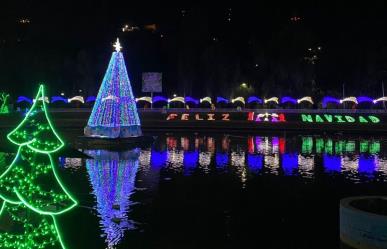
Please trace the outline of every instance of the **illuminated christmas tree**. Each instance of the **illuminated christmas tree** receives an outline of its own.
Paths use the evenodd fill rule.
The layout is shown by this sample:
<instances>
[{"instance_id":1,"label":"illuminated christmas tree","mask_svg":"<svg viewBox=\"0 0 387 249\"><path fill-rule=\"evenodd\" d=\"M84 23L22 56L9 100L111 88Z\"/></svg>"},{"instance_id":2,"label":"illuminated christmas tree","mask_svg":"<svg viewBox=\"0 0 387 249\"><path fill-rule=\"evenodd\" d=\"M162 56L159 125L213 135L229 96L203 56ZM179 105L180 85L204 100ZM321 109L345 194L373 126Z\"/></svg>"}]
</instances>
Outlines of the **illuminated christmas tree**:
<instances>
[{"instance_id":1,"label":"illuminated christmas tree","mask_svg":"<svg viewBox=\"0 0 387 249\"><path fill-rule=\"evenodd\" d=\"M118 39L114 46L116 50L112 55L109 65L104 77L89 120L84 132L86 136L112 138L133 137L142 135L140 122L135 101L126 68L123 55L120 51L121 47Z\"/></svg>"},{"instance_id":2,"label":"illuminated christmas tree","mask_svg":"<svg viewBox=\"0 0 387 249\"><path fill-rule=\"evenodd\" d=\"M27 248L31 249L58 248L64 248L55 220L55 216L64 213L78 204L62 184L55 170L55 162L50 154L57 151L65 145L55 131L48 116L44 99L44 88L41 84L34 104L23 120L7 137L12 142L20 147L14 160L0 176L0 197L2 201L0 215L0 224L5 224L1 220L11 221L9 226L0 228L0 249L10 248L15 249Z\"/></svg>"}]
</instances>

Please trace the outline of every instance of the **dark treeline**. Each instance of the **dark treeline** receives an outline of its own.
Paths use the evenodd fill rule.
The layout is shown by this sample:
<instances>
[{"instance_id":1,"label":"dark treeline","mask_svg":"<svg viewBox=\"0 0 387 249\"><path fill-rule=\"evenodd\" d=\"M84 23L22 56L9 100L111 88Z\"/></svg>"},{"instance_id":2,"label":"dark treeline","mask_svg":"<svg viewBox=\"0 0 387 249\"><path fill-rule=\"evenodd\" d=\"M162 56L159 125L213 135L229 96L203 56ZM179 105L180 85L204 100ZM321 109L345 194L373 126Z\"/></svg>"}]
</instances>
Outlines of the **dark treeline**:
<instances>
[{"instance_id":1,"label":"dark treeline","mask_svg":"<svg viewBox=\"0 0 387 249\"><path fill-rule=\"evenodd\" d=\"M327 95L341 97L344 83L346 96L367 95L380 98L382 81L387 81L387 39L385 30L387 26L386 6L382 1L362 6L339 4L322 4L315 3L299 6L289 3L285 5L265 4L258 6L246 6L188 7L184 8L156 6L140 7L127 6L107 1L76 3L65 1L46 2L22 1L24 3L1 4L3 14L0 19L0 89L15 95L32 95L38 82L45 82L53 96L65 91L68 96L77 95L81 89L83 95L96 94L113 50L112 45L116 37L120 37L130 78L136 96L147 95L141 92L141 72L163 72L163 87L165 95L221 96L228 97L255 95L263 97L287 95L297 97L311 95L317 98ZM140 30L122 33L123 24L138 26ZM19 23L21 18L28 18L30 23ZM145 27L156 23L155 29ZM292 17L300 17L296 22ZM242 87L241 83L246 83L247 87Z\"/></svg>"}]
</instances>

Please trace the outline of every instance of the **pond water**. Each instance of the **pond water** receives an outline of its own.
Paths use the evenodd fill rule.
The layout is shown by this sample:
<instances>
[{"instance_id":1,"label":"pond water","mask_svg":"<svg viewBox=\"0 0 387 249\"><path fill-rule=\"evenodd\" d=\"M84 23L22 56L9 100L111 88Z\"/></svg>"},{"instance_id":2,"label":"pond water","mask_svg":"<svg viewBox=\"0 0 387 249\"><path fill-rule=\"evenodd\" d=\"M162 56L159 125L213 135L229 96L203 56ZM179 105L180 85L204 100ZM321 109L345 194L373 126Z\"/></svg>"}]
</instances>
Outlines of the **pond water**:
<instances>
[{"instance_id":1,"label":"pond water","mask_svg":"<svg viewBox=\"0 0 387 249\"><path fill-rule=\"evenodd\" d=\"M339 248L339 200L344 197L356 195L382 195L387 193L387 140L383 137L283 135L201 135L193 134L159 134L153 147L122 151L87 150L83 151L95 159L59 158L59 173L64 182L79 202L78 207L60 216L57 222L68 249L85 248L240 248Z\"/></svg>"}]
</instances>

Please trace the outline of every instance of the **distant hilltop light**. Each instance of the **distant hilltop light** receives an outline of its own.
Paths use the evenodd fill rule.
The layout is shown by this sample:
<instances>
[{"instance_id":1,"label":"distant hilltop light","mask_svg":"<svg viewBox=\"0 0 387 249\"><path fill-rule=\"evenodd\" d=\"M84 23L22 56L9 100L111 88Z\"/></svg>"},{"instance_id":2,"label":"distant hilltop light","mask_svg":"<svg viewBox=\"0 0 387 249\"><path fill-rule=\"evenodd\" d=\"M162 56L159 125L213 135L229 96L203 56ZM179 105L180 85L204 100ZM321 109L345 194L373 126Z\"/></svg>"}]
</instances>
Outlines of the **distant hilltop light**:
<instances>
[{"instance_id":1,"label":"distant hilltop light","mask_svg":"<svg viewBox=\"0 0 387 249\"><path fill-rule=\"evenodd\" d=\"M155 32L157 29L157 25L155 24L146 24L148 25L144 25L144 29L148 31Z\"/></svg>"},{"instance_id":2,"label":"distant hilltop light","mask_svg":"<svg viewBox=\"0 0 387 249\"><path fill-rule=\"evenodd\" d=\"M241 86L243 88L247 88L247 83L243 83L245 82L241 83L240 87Z\"/></svg>"},{"instance_id":3,"label":"distant hilltop light","mask_svg":"<svg viewBox=\"0 0 387 249\"><path fill-rule=\"evenodd\" d=\"M30 19L26 18L21 18L20 20L19 18L19 23L24 24L29 24L30 23Z\"/></svg>"},{"instance_id":4,"label":"distant hilltop light","mask_svg":"<svg viewBox=\"0 0 387 249\"><path fill-rule=\"evenodd\" d=\"M137 26L134 26L126 24L122 27L122 32L131 32L136 31L141 29Z\"/></svg>"},{"instance_id":5,"label":"distant hilltop light","mask_svg":"<svg viewBox=\"0 0 387 249\"><path fill-rule=\"evenodd\" d=\"M289 19L293 22L297 22L302 20L302 18L298 16L294 16Z\"/></svg>"}]
</instances>

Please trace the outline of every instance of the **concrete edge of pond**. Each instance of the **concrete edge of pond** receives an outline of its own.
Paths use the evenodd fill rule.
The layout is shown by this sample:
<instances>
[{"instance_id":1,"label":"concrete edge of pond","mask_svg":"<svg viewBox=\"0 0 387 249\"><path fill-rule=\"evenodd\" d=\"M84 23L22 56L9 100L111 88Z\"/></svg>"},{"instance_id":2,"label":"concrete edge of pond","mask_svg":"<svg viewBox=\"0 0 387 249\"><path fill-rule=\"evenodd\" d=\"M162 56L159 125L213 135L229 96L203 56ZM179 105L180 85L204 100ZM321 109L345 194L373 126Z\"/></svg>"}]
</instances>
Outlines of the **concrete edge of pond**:
<instances>
[{"instance_id":1,"label":"concrete edge of pond","mask_svg":"<svg viewBox=\"0 0 387 249\"><path fill-rule=\"evenodd\" d=\"M354 201L367 201L371 202L379 199L387 202L387 196L358 196L354 197L343 198L340 202L340 241L346 245L342 248L369 249L378 249L387 248L387 215L382 215L367 211L362 210L353 205Z\"/></svg>"}]
</instances>

